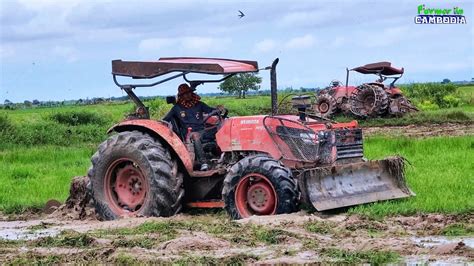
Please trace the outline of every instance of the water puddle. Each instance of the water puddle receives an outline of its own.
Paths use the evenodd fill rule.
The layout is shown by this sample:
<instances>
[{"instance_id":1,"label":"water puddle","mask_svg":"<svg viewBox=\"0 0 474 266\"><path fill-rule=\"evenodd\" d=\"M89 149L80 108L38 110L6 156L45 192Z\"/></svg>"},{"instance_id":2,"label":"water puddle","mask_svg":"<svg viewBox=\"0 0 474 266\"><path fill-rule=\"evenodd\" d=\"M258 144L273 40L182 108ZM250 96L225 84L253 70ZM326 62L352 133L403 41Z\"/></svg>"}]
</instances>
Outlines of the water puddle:
<instances>
[{"instance_id":1,"label":"water puddle","mask_svg":"<svg viewBox=\"0 0 474 266\"><path fill-rule=\"evenodd\" d=\"M4 230L0 230L0 239L7 240L34 240L40 238L51 236L52 237L57 236L60 232L59 230L55 229L43 229L37 230L13 229L2 229Z\"/></svg>"},{"instance_id":2,"label":"water puddle","mask_svg":"<svg viewBox=\"0 0 474 266\"><path fill-rule=\"evenodd\" d=\"M459 242L463 242L467 247L474 248L474 238L470 237L454 237L434 236L430 236L428 237L413 237L412 239L415 243L420 245L424 247L436 247L441 245L459 243Z\"/></svg>"}]
</instances>

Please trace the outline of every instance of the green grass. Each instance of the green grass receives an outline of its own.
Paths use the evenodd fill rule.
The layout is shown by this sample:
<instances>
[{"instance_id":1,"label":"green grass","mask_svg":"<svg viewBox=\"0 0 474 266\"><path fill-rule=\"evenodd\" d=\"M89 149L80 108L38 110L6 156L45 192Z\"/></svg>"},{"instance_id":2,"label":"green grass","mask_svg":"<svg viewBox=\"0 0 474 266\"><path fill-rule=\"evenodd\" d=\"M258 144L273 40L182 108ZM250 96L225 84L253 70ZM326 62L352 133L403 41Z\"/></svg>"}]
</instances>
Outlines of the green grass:
<instances>
[{"instance_id":1,"label":"green grass","mask_svg":"<svg viewBox=\"0 0 474 266\"><path fill-rule=\"evenodd\" d=\"M449 236L473 236L474 234L474 226L473 224L461 223L456 223L447 226L441 230L440 234L442 235Z\"/></svg>"},{"instance_id":2,"label":"green grass","mask_svg":"<svg viewBox=\"0 0 474 266\"><path fill-rule=\"evenodd\" d=\"M399 154L405 157L409 162L406 169L406 175L409 186L417 195L408 199L389 201L359 206L349 209L351 213L363 214L373 217L379 217L398 214L407 215L418 213L465 213L474 210L474 164L470 163L474 161L474 136L464 136L462 137L441 137L422 139L396 138L373 137L366 139L365 144L366 156L370 159L376 159L395 154Z\"/></svg>"},{"instance_id":3,"label":"green grass","mask_svg":"<svg viewBox=\"0 0 474 266\"><path fill-rule=\"evenodd\" d=\"M437 212L446 213L461 213L474 210L474 195L470 192L474 191L474 165L468 162L474 161L474 136L464 136L462 137L440 137L424 139L373 137L367 139L365 143L366 156L371 159L381 158L390 155L399 154L407 158L411 165L407 166L407 178L409 185L418 196L409 199L391 201L360 206L350 209L351 213L365 214L371 216L380 216L400 214L429 213ZM0 210L7 213L19 213L31 208L41 208L47 200L52 198L64 201L68 195L69 184L73 176L84 175L90 165L90 158L97 146L91 145L66 147L50 146L24 147L12 146L0 151L0 183ZM216 233L228 231L233 225L219 225L210 226L211 231Z\"/></svg>"},{"instance_id":4,"label":"green grass","mask_svg":"<svg viewBox=\"0 0 474 266\"><path fill-rule=\"evenodd\" d=\"M7 213L21 213L28 209L42 208L48 199L53 199L63 201L67 198L69 191L69 186L70 182L74 176L85 175L87 170L90 165L90 158L96 149L95 145L72 146L74 147L43 146L31 147L24 147L12 146L0 151L0 184L0 210Z\"/></svg>"},{"instance_id":5,"label":"green grass","mask_svg":"<svg viewBox=\"0 0 474 266\"><path fill-rule=\"evenodd\" d=\"M329 249L324 251L324 254L329 257L333 258L337 260L337 262L341 262L347 264L355 264L368 263L374 265L387 264L396 262L400 259L400 255L396 253L389 251L371 251L373 250L365 251L348 251L336 249Z\"/></svg>"}]
</instances>

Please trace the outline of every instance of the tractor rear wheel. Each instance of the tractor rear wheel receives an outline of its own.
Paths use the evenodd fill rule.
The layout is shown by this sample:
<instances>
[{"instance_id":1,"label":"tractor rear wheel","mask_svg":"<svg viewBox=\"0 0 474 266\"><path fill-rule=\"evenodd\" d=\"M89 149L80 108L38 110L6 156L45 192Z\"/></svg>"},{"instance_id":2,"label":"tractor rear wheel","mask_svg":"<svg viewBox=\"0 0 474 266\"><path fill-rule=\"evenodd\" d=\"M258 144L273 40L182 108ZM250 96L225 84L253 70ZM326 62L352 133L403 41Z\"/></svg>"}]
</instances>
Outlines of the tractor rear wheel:
<instances>
[{"instance_id":1,"label":"tractor rear wheel","mask_svg":"<svg viewBox=\"0 0 474 266\"><path fill-rule=\"evenodd\" d=\"M326 118L330 118L331 117L335 114L337 106L336 100L332 96L327 93L323 93L318 96L314 106L314 111L319 115L322 117Z\"/></svg>"},{"instance_id":2,"label":"tractor rear wheel","mask_svg":"<svg viewBox=\"0 0 474 266\"><path fill-rule=\"evenodd\" d=\"M352 113L360 117L373 117L380 116L386 113L388 108L389 103L387 94L383 88L383 87L372 84L362 84L356 88L353 92L350 97L350 105Z\"/></svg>"},{"instance_id":3,"label":"tractor rear wheel","mask_svg":"<svg viewBox=\"0 0 474 266\"><path fill-rule=\"evenodd\" d=\"M92 156L92 166L88 173L91 184L91 190L96 211L99 217L104 220L113 220L121 217L138 216L171 216L180 211L184 194L183 181L183 175L179 172L177 160L173 158L168 149L149 135L138 131L126 131L112 136L100 145L98 151Z\"/></svg>"},{"instance_id":4,"label":"tractor rear wheel","mask_svg":"<svg viewBox=\"0 0 474 266\"><path fill-rule=\"evenodd\" d=\"M244 158L232 166L224 181L223 194L223 198L225 202L225 209L233 219L239 219L248 217L254 215L270 215L295 212L298 208L298 201L299 193L294 179L290 170L277 161L267 156L258 155Z\"/></svg>"}]
</instances>

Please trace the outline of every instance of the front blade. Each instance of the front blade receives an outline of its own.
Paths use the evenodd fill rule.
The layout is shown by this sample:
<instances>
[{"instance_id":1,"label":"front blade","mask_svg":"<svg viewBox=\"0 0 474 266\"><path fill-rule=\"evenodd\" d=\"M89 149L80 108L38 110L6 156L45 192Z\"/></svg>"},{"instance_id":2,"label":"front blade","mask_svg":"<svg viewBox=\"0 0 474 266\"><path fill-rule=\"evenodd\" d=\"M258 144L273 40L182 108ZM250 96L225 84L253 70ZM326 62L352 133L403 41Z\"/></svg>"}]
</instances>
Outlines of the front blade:
<instances>
[{"instance_id":1,"label":"front blade","mask_svg":"<svg viewBox=\"0 0 474 266\"><path fill-rule=\"evenodd\" d=\"M352 163L309 169L304 172L303 188L308 198L316 209L320 211L385 200L409 197L416 195L407 187L404 175L404 159L400 157L392 157L380 160Z\"/></svg>"}]
</instances>

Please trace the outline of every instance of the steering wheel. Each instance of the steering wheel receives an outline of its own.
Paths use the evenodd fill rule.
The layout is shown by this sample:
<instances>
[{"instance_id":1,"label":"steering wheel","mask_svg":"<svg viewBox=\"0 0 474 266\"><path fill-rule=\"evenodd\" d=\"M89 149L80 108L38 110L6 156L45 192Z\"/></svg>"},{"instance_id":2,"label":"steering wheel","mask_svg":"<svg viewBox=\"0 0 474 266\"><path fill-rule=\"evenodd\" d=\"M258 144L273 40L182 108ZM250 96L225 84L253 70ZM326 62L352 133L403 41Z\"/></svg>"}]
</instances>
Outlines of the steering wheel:
<instances>
[{"instance_id":1,"label":"steering wheel","mask_svg":"<svg viewBox=\"0 0 474 266\"><path fill-rule=\"evenodd\" d=\"M205 126L204 130L210 130L216 127L218 128L219 130L222 125L223 121L227 116L228 112L226 108L224 112L222 112L218 109L215 109L215 110L209 113L207 117L203 120L203 123ZM209 126L206 127L206 122L213 116L217 117L218 119L217 123L213 125Z\"/></svg>"}]
</instances>

